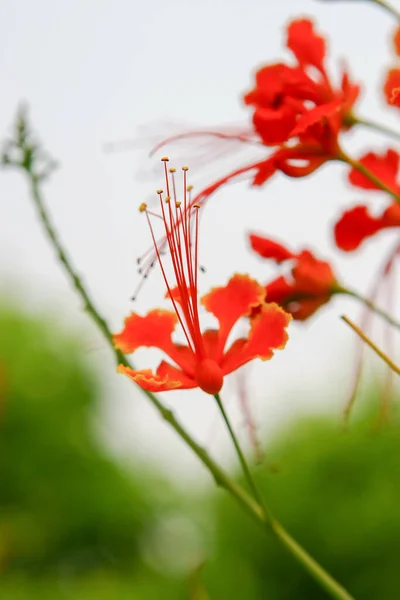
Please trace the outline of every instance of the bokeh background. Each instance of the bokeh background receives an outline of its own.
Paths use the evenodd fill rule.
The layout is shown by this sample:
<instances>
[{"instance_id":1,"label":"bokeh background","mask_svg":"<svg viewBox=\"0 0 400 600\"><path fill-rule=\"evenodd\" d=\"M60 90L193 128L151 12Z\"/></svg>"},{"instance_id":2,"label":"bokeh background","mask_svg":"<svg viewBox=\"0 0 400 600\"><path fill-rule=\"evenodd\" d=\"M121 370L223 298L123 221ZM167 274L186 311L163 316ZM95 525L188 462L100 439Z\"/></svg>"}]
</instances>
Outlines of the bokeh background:
<instances>
[{"instance_id":1,"label":"bokeh background","mask_svg":"<svg viewBox=\"0 0 400 600\"><path fill-rule=\"evenodd\" d=\"M220 493L214 493L210 477L128 381L116 375L110 351L81 308L42 232L21 176L2 172L0 176L0 470L0 595L6 599L177 598L317 598L326 596L269 540L263 539ZM363 85L359 114L396 126L396 118L385 106L381 89L386 67L394 61L390 41L395 27L389 16L367 2L266 1L143 2L88 0L84 3L17 0L0 6L0 72L4 83L0 100L0 133L6 137L19 102L26 101L42 142L61 165L45 188L47 203L57 228L79 272L115 331L130 310L146 311L163 303L162 283L154 272L133 304L130 299L139 280L135 259L150 246L150 238L137 209L142 200L151 203L163 180L158 155L148 158L152 145L167 135L194 128L247 123L250 117L241 100L258 66L284 58L285 25L296 16L311 16L329 40L329 67L338 74L341 58ZM343 312L358 319L360 306L338 298L305 324L291 326L290 344L268 364L255 364L229 379L222 393L244 446L253 453L239 399L243 384L266 458L256 474L285 524L359 598L396 598L396 562L399 556L397 498L399 436L395 428L375 428L382 367L369 357L368 374L358 399L359 415L346 435L340 429L354 369L356 340L338 317ZM278 176L266 187L252 191L245 181L221 190L203 210L201 232L202 292L227 279L235 271L246 271L263 282L275 272L249 252L246 233L257 230L299 248L306 244L333 262L344 281L361 292L368 291L377 268L396 235L387 232L350 257L339 253L333 246L330 227L343 207L362 195L347 185L343 166L329 165L301 182ZM198 391L164 396L186 427L226 465L235 471L235 457L211 400ZM189 164L192 181L197 188L252 158L250 152L232 144L197 140L169 147L167 152L176 165ZM356 130L346 136L345 146L355 154L368 148L385 149L388 142L376 133ZM155 365L158 357L143 350L135 360L139 366ZM385 341L381 326L374 331L377 342Z\"/></svg>"}]
</instances>

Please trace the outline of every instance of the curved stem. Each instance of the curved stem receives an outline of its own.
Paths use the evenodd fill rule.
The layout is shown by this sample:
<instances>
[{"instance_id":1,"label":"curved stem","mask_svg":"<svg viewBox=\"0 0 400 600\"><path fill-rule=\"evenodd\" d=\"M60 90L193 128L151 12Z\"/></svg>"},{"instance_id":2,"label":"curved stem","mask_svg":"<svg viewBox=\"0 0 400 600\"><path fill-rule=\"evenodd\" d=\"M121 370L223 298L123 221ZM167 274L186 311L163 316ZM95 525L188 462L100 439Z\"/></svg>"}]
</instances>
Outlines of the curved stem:
<instances>
[{"instance_id":1,"label":"curved stem","mask_svg":"<svg viewBox=\"0 0 400 600\"><path fill-rule=\"evenodd\" d=\"M372 172L368 169L360 162L354 159L341 150L338 159L346 163L356 170L362 174L373 183L381 190L386 192L393 197L395 201L400 203L400 195L388 186Z\"/></svg>"},{"instance_id":2,"label":"curved stem","mask_svg":"<svg viewBox=\"0 0 400 600\"><path fill-rule=\"evenodd\" d=\"M391 315L378 307L372 300L368 298L363 296L357 292L340 286L334 291L337 294L344 294L354 298L361 302L371 310L382 318L388 323L400 330L400 323L394 319Z\"/></svg>"},{"instance_id":3,"label":"curved stem","mask_svg":"<svg viewBox=\"0 0 400 600\"><path fill-rule=\"evenodd\" d=\"M349 325L362 340L366 343L397 375L400 375L400 368L381 350L375 345L365 333L346 316L341 316L341 319Z\"/></svg>"},{"instance_id":4,"label":"curved stem","mask_svg":"<svg viewBox=\"0 0 400 600\"><path fill-rule=\"evenodd\" d=\"M373 2L383 8L398 20L400 21L400 12L396 9L390 5L384 0L370 0Z\"/></svg>"},{"instance_id":5,"label":"curved stem","mask_svg":"<svg viewBox=\"0 0 400 600\"><path fill-rule=\"evenodd\" d=\"M396 141L400 141L400 132L393 130L384 124L367 119L363 119L353 115L345 121L347 121L349 125L361 125L368 128L388 136L396 140Z\"/></svg>"}]
</instances>

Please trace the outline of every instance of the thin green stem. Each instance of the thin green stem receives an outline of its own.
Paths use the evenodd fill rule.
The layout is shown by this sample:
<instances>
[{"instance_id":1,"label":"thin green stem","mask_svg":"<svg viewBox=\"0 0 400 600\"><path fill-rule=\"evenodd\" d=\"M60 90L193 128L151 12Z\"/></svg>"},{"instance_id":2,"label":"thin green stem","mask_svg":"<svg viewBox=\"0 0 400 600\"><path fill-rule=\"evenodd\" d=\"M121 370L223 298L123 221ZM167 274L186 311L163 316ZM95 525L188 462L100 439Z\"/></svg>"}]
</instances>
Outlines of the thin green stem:
<instances>
[{"instance_id":1,"label":"thin green stem","mask_svg":"<svg viewBox=\"0 0 400 600\"><path fill-rule=\"evenodd\" d=\"M266 505L261 493L252 475L241 447L224 407L219 394L215 394L215 398L234 445L246 479L249 486L254 496L263 512L263 521L267 529L272 531L279 540L296 559L323 588L334 598L342 600L354 600L354 598L319 565L294 539L273 516L270 510Z\"/></svg>"},{"instance_id":2,"label":"thin green stem","mask_svg":"<svg viewBox=\"0 0 400 600\"><path fill-rule=\"evenodd\" d=\"M373 2L384 9L388 12L398 20L400 21L400 12L396 9L390 5L384 0L370 0Z\"/></svg>"},{"instance_id":3,"label":"thin green stem","mask_svg":"<svg viewBox=\"0 0 400 600\"><path fill-rule=\"evenodd\" d=\"M365 333L346 316L341 316L341 319L349 325L362 340L366 343L397 375L400 375L400 369L383 351L379 349Z\"/></svg>"},{"instance_id":4,"label":"thin green stem","mask_svg":"<svg viewBox=\"0 0 400 600\"><path fill-rule=\"evenodd\" d=\"M346 118L346 122L350 125L361 125L368 128L376 131L392 138L396 140L396 141L400 141L400 131L396 131L385 125L381 123L367 119L363 119L358 117L354 115L349 116L351 117Z\"/></svg>"},{"instance_id":5,"label":"thin green stem","mask_svg":"<svg viewBox=\"0 0 400 600\"><path fill-rule=\"evenodd\" d=\"M398 329L400 329L400 323L394 319L391 315L378 307L374 302L355 291L341 286L337 286L334 293L337 294L344 294L354 298L361 302L371 310L382 318L388 323Z\"/></svg>"},{"instance_id":6,"label":"thin green stem","mask_svg":"<svg viewBox=\"0 0 400 600\"><path fill-rule=\"evenodd\" d=\"M117 364L123 364L133 369L133 366L124 354L114 347L112 334L106 322L100 315L73 266L55 231L54 227L46 210L40 192L38 179L32 173L27 172L31 187L32 196L42 224L49 239L56 251L59 259L77 292L84 302L85 308L90 317L100 329L111 348L114 354ZM246 510L250 514L257 520L263 520L261 508L250 498L242 488L221 469L202 447L195 442L190 435L178 421L171 410L166 408L160 400L152 393L140 388L161 415L195 453L211 472L218 485L229 491Z\"/></svg>"},{"instance_id":7,"label":"thin green stem","mask_svg":"<svg viewBox=\"0 0 400 600\"><path fill-rule=\"evenodd\" d=\"M257 486L249 467L245 456L242 450L238 439L233 429L220 397L218 393L214 396L216 401L237 453L244 475L251 491L258 504L263 508L266 517L270 522L271 518L271 515L269 510L266 505L261 493Z\"/></svg>"},{"instance_id":8,"label":"thin green stem","mask_svg":"<svg viewBox=\"0 0 400 600\"><path fill-rule=\"evenodd\" d=\"M352 596L299 545L271 515L238 484L231 478L191 436L176 418L171 410L166 408L158 398L150 392L142 390L163 419L173 428L181 439L190 447L200 460L208 469L214 478L217 484L229 492L242 507L255 521L273 531L277 537L297 561L301 564L311 577L323 587L331 597L337 600L355 600ZM113 352L117 363L132 367L126 356L114 348L112 334L106 322L101 316L94 303L85 289L57 235L45 208L39 187L39 179L30 171L25 169L31 186L32 196L42 224L48 237L56 251L61 263L77 292L84 302L86 311L100 329ZM249 474L248 468L245 462Z\"/></svg>"},{"instance_id":9,"label":"thin green stem","mask_svg":"<svg viewBox=\"0 0 400 600\"><path fill-rule=\"evenodd\" d=\"M386 192L393 197L395 201L400 203L400 195L395 191L388 186L380 179L360 162L354 159L345 153L346 152L341 151L338 159L346 163L356 170L362 174L373 183L381 190Z\"/></svg>"}]
</instances>

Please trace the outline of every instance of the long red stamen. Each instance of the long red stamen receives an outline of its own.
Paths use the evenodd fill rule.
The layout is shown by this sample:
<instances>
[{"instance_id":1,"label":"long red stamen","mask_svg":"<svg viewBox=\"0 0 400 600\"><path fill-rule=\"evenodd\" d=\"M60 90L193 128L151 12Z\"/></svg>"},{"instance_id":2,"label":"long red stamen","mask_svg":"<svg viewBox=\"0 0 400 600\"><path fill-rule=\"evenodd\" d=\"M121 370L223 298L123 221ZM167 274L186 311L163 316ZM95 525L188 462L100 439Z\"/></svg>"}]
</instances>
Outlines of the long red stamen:
<instances>
[{"instance_id":1,"label":"long red stamen","mask_svg":"<svg viewBox=\"0 0 400 600\"><path fill-rule=\"evenodd\" d=\"M197 280L198 256L198 212L199 204L191 205L190 190L187 185L187 167L182 167L184 188L183 203L183 211L177 195L175 176L175 169L167 169L168 158L163 158L166 190L167 195L164 199L162 190L158 190L161 214L156 216L162 219L165 230L165 237L161 246L157 243L150 217L154 214L148 210L144 203L139 209L145 212L149 226L154 246L154 252L159 263L168 294L172 302L190 349L200 360L206 356L199 322ZM164 247L168 248L170 258L175 277L176 287L179 294L179 301L174 299L172 285L170 285L161 256L161 251ZM150 269L151 262L151 255L145 255L147 263L145 269ZM196 213L193 227L192 212ZM145 270L143 277L147 277L147 271Z\"/></svg>"}]
</instances>

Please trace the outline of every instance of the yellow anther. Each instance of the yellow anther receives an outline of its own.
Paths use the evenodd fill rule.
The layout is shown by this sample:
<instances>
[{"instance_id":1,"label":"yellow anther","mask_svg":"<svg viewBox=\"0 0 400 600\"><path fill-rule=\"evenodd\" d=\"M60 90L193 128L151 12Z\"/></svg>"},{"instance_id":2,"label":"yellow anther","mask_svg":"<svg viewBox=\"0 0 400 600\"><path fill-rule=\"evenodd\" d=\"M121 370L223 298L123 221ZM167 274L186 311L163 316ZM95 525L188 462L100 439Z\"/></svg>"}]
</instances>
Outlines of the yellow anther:
<instances>
[{"instance_id":1,"label":"yellow anther","mask_svg":"<svg viewBox=\"0 0 400 600\"><path fill-rule=\"evenodd\" d=\"M176 168L170 168L169 171L171 173L175 173L176 172Z\"/></svg>"},{"instance_id":2,"label":"yellow anther","mask_svg":"<svg viewBox=\"0 0 400 600\"><path fill-rule=\"evenodd\" d=\"M147 209L147 204L144 202L142 202L139 207L139 211L141 212L145 212Z\"/></svg>"},{"instance_id":3,"label":"yellow anther","mask_svg":"<svg viewBox=\"0 0 400 600\"><path fill-rule=\"evenodd\" d=\"M186 166L182 166L182 170L184 171L188 171L189 168Z\"/></svg>"},{"instance_id":4,"label":"yellow anther","mask_svg":"<svg viewBox=\"0 0 400 600\"><path fill-rule=\"evenodd\" d=\"M168 196L165 198L165 202L168 203L170 202L170 196Z\"/></svg>"},{"instance_id":5,"label":"yellow anther","mask_svg":"<svg viewBox=\"0 0 400 600\"><path fill-rule=\"evenodd\" d=\"M200 204L196 203L193 205L193 208L195 208L199 209L200 208Z\"/></svg>"},{"instance_id":6,"label":"yellow anther","mask_svg":"<svg viewBox=\"0 0 400 600\"><path fill-rule=\"evenodd\" d=\"M181 205L181 201L177 201L176 204L176 208L179 208Z\"/></svg>"},{"instance_id":7,"label":"yellow anther","mask_svg":"<svg viewBox=\"0 0 400 600\"><path fill-rule=\"evenodd\" d=\"M189 192L193 189L193 185L189 185L188 187L187 185L187 191Z\"/></svg>"},{"instance_id":8,"label":"yellow anther","mask_svg":"<svg viewBox=\"0 0 400 600\"><path fill-rule=\"evenodd\" d=\"M158 193L159 195L163 193L163 190L162 189L158 189L157 191L157 195Z\"/></svg>"},{"instance_id":9,"label":"yellow anther","mask_svg":"<svg viewBox=\"0 0 400 600\"><path fill-rule=\"evenodd\" d=\"M169 160L169 158L167 157L163 157L162 156L161 161L168 162Z\"/></svg>"}]
</instances>

